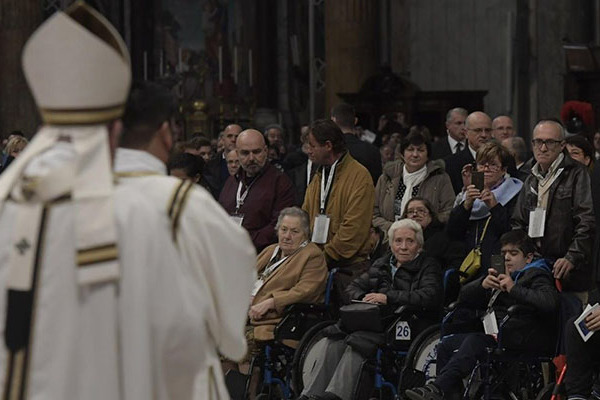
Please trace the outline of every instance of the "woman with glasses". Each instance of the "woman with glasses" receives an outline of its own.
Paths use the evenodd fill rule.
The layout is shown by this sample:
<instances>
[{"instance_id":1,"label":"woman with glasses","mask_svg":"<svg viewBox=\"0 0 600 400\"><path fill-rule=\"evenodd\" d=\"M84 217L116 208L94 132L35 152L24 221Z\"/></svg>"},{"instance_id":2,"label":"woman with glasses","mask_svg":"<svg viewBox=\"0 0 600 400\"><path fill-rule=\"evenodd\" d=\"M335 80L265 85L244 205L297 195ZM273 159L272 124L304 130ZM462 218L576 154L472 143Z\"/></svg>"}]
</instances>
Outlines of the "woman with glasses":
<instances>
[{"instance_id":1,"label":"woman with glasses","mask_svg":"<svg viewBox=\"0 0 600 400\"><path fill-rule=\"evenodd\" d=\"M421 197L413 197L407 204L402 217L411 219L419 224L423 228L424 242L423 250L425 254L438 260L443 270L459 268L465 255L464 246L462 242L451 240L445 230L445 226L439 220L436 213L431 204L428 200Z\"/></svg>"},{"instance_id":2,"label":"woman with glasses","mask_svg":"<svg viewBox=\"0 0 600 400\"><path fill-rule=\"evenodd\" d=\"M401 142L401 151L404 159L390 162L384 167L383 173L377 183L375 190L375 200L373 222L373 226L377 227L386 233L393 222L400 218L409 200L417 195L430 201L434 211L443 223L447 220L454 201L454 193L449 176L445 173L443 161L438 160L432 161L428 159L431 152L431 144L429 138L419 131L413 131Z\"/></svg>"},{"instance_id":3,"label":"woman with glasses","mask_svg":"<svg viewBox=\"0 0 600 400\"><path fill-rule=\"evenodd\" d=\"M496 142L490 142L483 145L478 149L476 157L476 166L468 165L463 168L462 174L464 186L463 191L457 195L456 201L447 224L447 232L450 237L462 240L468 252L480 245L481 257L481 266L477 274L473 278L484 272L490 267L491 254L500 254L500 236L510 230L510 219L520 191L523 185L520 180L507 176L507 167L511 159L511 155L506 148ZM479 172L483 172L484 179L483 190L479 190L471 183L473 167Z\"/></svg>"}]
</instances>

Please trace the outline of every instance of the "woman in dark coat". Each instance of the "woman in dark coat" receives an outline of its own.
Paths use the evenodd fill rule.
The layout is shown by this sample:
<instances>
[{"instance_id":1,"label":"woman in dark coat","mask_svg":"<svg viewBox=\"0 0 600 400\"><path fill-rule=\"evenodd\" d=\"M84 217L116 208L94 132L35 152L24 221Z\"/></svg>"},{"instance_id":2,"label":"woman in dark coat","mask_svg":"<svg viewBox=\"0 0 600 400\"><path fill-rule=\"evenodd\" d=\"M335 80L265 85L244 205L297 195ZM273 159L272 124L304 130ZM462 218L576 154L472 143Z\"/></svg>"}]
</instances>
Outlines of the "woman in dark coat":
<instances>
[{"instance_id":1,"label":"woman in dark coat","mask_svg":"<svg viewBox=\"0 0 600 400\"><path fill-rule=\"evenodd\" d=\"M500 236L511 229L510 220L513 211L520 191L523 185L519 179L505 176L511 159L510 153L501 145L495 142L489 142L480 147L477 152L476 163L476 170L484 173L484 187L481 191L471 184L471 179L473 166L469 164L463 168L463 181L466 189L459 193L447 224L447 233L451 237L464 242L466 251L472 251L481 240L481 268L471 279L481 276L490 266L491 254L500 254ZM481 238L484 232L483 241Z\"/></svg>"},{"instance_id":2,"label":"woman in dark coat","mask_svg":"<svg viewBox=\"0 0 600 400\"><path fill-rule=\"evenodd\" d=\"M388 232L390 243L391 253L377 260L369 270L356 279L347 287L346 292L350 299L370 303L385 305L392 310L402 305L414 306L424 311L423 320L434 320L439 317L442 301L442 285L441 272L438 262L434 259L421 254L424 242L421 225L409 219L404 219L393 223ZM322 356L315 366L300 398L305 400L311 396L329 396L334 395L342 399L351 399L354 385L348 383L357 381L361 366L365 358L365 352L361 349L357 349L350 344L352 338L360 335L363 331L345 332L343 325L336 333L336 337L327 336L314 346L321 346ZM383 334L371 333L374 339ZM348 335L347 339L343 340Z\"/></svg>"}]
</instances>

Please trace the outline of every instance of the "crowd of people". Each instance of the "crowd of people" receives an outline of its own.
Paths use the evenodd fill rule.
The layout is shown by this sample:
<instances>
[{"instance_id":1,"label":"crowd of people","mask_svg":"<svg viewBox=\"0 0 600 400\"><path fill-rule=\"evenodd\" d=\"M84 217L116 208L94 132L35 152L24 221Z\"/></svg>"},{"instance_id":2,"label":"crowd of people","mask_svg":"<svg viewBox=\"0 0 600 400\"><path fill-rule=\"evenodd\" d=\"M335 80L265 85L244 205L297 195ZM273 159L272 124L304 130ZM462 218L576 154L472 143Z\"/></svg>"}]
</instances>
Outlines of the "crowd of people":
<instances>
[{"instance_id":1,"label":"crowd of people","mask_svg":"<svg viewBox=\"0 0 600 400\"><path fill-rule=\"evenodd\" d=\"M482 111L453 108L446 115L446 137L433 138L425 126L407 126L401 113L382 116L376 135L361 130L352 105L335 105L329 116L302 127L300 148L292 147L282 126L270 125L261 130L230 123L214 142L199 134L177 143L175 99L168 89L149 82L132 85L127 48L104 17L80 2L67 13L58 13L39 28L24 50L24 71L45 124L29 143L19 132L12 132L4 146L0 184L0 283L5 342L0 362L5 398L28 392L34 398L227 398L220 365L246 360L270 339L288 304L323 302L328 272L336 268L332 293L335 307L357 301L394 308L403 305L420 307L427 322L440 321L443 305L455 299L469 307L495 311L490 318L500 321L510 305L523 304L533 309L524 320L516 321L509 345L525 351L545 351L556 343L557 323L566 328L566 389L570 400L593 397L593 369L600 353L599 334L584 343L572 323L586 305L598 302L599 264L594 212L600 209L600 168L593 167L600 154L600 137L568 131L560 120L541 119L532 130L531 155L508 115L492 118ZM441 399L453 396L478 359L497 340L493 332L469 332L440 343L437 377L433 383L406 391L411 399ZM324 338L324 356L318 361L299 398L350 399L350 386L364 357L343 340ZM446 270L457 271L456 293L450 295L441 277ZM587 330L600 331L600 309L585 319ZM558 313L562 295L576 303L571 314ZM61 58L44 50L60 43ZM504 261L502 271L492 261L496 255ZM110 85L96 77L110 74ZM80 93L83 86L94 93Z\"/></svg>"}]
</instances>

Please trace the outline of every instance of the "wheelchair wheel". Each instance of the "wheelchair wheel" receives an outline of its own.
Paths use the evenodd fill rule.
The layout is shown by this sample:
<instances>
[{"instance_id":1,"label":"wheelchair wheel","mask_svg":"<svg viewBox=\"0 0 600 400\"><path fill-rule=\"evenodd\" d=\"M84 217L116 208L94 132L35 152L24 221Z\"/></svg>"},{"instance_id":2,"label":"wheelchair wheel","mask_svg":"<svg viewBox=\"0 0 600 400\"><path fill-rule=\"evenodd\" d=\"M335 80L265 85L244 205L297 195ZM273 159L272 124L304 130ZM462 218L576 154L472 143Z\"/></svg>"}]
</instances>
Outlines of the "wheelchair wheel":
<instances>
[{"instance_id":1,"label":"wheelchair wheel","mask_svg":"<svg viewBox=\"0 0 600 400\"><path fill-rule=\"evenodd\" d=\"M322 352L319 348L319 346L315 346L320 340L324 338L323 329L335 323L336 323L336 320L324 321L317 324L307 331L299 343L299 344L294 355L292 367L292 381L294 392L298 395L303 392L305 378L307 377L314 365L317 359L322 356Z\"/></svg>"},{"instance_id":2,"label":"wheelchair wheel","mask_svg":"<svg viewBox=\"0 0 600 400\"><path fill-rule=\"evenodd\" d=\"M410 347L405 360L399 384L399 393L403 393L407 389L418 386L422 386L433 381L436 375L437 346L441 337L441 329L439 324L428 327L415 338Z\"/></svg>"}]
</instances>

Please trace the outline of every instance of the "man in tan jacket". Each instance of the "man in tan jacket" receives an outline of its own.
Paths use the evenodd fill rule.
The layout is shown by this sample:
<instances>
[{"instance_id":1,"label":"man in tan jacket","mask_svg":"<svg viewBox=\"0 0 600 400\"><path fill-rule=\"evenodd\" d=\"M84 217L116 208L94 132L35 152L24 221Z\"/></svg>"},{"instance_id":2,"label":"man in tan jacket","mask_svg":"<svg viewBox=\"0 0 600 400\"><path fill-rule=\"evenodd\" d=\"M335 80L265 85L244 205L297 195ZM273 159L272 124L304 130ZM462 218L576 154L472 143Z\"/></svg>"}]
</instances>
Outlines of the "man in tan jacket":
<instances>
[{"instance_id":1,"label":"man in tan jacket","mask_svg":"<svg viewBox=\"0 0 600 400\"><path fill-rule=\"evenodd\" d=\"M352 279L368 268L369 237L374 201L374 188L371 176L367 169L354 159L347 151L342 130L332 121L327 119L315 120L311 125L308 140L308 156L312 162L321 166L308 187L302 208L309 214L313 232L312 241L322 245L329 269L340 268L334 281L336 294L341 297L345 288Z\"/></svg>"}]
</instances>

